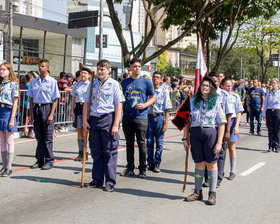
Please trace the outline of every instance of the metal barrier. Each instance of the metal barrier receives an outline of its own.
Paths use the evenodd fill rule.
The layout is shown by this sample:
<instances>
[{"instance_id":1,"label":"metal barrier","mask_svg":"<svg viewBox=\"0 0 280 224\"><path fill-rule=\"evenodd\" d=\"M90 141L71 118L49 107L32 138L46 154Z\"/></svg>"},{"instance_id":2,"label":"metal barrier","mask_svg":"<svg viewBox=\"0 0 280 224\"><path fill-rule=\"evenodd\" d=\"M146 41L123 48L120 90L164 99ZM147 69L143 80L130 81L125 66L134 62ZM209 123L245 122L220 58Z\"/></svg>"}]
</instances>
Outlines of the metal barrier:
<instances>
[{"instance_id":1,"label":"metal barrier","mask_svg":"<svg viewBox=\"0 0 280 224\"><path fill-rule=\"evenodd\" d=\"M73 123L71 116L71 97L70 92L64 91L60 91L60 97L58 100L54 118L55 125L58 126ZM28 117L29 113L30 99L31 98L26 95L27 91L28 90L20 90L20 95L19 106L17 110L17 118L18 130L28 132L32 131L33 127L33 124L29 121ZM176 112L179 108L184 100L182 93L182 92L175 91L170 94L170 96L172 105L172 109L170 112L171 115L176 113Z\"/></svg>"},{"instance_id":2,"label":"metal barrier","mask_svg":"<svg viewBox=\"0 0 280 224\"><path fill-rule=\"evenodd\" d=\"M70 92L64 91L60 91L60 97L57 102L57 106L54 117L55 124L62 124L73 123L70 112L71 110L71 97ZM28 118L29 113L30 101L30 97L26 96L27 90L20 90L20 96L19 105L17 111L17 120L18 128L20 129L33 127L33 124L31 124Z\"/></svg>"}]
</instances>

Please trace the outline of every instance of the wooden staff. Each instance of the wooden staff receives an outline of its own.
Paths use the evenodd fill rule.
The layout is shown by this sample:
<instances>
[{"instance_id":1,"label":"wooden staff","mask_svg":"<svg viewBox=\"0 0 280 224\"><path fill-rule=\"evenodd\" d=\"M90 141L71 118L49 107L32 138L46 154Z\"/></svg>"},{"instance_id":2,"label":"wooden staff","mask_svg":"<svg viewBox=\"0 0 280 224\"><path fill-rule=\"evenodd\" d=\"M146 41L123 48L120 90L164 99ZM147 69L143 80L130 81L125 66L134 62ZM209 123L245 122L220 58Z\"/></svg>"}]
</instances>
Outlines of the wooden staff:
<instances>
[{"instance_id":1,"label":"wooden staff","mask_svg":"<svg viewBox=\"0 0 280 224\"><path fill-rule=\"evenodd\" d=\"M182 191L185 192L187 180L188 168L188 161L189 149L187 150L186 151L185 166L184 181L183 187Z\"/></svg>"},{"instance_id":2,"label":"wooden staff","mask_svg":"<svg viewBox=\"0 0 280 224\"><path fill-rule=\"evenodd\" d=\"M82 189L84 186L85 170L86 154L87 148L88 134L88 130L84 139L83 157L82 170L81 185ZM93 85L94 79L95 71L92 72L92 77L90 87L90 94L89 101L87 105L87 121L89 120L90 112L90 110L92 98ZM86 101L85 103L87 103Z\"/></svg>"}]
</instances>

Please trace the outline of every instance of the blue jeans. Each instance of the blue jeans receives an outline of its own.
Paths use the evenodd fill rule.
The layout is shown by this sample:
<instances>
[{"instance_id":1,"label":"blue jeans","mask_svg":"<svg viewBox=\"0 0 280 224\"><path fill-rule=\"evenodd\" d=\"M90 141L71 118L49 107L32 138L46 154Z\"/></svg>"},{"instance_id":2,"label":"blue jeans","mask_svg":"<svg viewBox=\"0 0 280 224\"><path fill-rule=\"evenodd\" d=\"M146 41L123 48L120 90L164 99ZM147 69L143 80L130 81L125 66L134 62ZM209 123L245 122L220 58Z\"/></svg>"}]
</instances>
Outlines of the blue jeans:
<instances>
[{"instance_id":1,"label":"blue jeans","mask_svg":"<svg viewBox=\"0 0 280 224\"><path fill-rule=\"evenodd\" d=\"M161 162L161 158L163 149L164 133L161 132L164 123L164 119L163 115L161 115L154 117L149 115L148 118L147 140L148 159L147 160L148 163L153 163L160 164ZM156 150L154 155L154 153L154 138L156 141Z\"/></svg>"},{"instance_id":2,"label":"blue jeans","mask_svg":"<svg viewBox=\"0 0 280 224\"><path fill-rule=\"evenodd\" d=\"M261 133L261 128L262 114L260 110L261 109L251 109L249 113L250 119L250 132L253 133L254 133L254 119L255 117L258 123L257 124L257 133Z\"/></svg>"}]
</instances>

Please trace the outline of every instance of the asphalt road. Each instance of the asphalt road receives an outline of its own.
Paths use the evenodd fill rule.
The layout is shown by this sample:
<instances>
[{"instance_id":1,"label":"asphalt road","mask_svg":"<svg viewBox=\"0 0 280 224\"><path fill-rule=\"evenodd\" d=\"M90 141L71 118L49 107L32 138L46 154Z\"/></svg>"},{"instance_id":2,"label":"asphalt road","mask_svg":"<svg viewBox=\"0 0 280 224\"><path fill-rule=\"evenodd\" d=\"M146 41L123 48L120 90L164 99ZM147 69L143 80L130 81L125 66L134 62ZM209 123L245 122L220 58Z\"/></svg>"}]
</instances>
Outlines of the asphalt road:
<instances>
[{"instance_id":1,"label":"asphalt road","mask_svg":"<svg viewBox=\"0 0 280 224\"><path fill-rule=\"evenodd\" d=\"M104 192L100 189L80 188L81 168L81 163L72 160L77 154L76 133L69 133L65 136L59 136L54 139L54 151L56 158L55 168L48 171L27 169L27 167L35 162L34 154L36 142L18 142L15 147L16 155L14 161L14 172L10 178L0 178L0 224L13 223L128 223L223 223L279 223L280 217L279 187L280 181L280 154L272 153L266 153L267 147L267 133L263 127L263 136L248 136L248 126L242 125L240 130L242 139L237 143L237 177L233 182L224 178L221 186L217 191L217 206L208 206L204 204L207 199L208 189L203 188L204 200L188 203L183 201L184 196L191 193L194 186L194 179L193 175L194 165L190 155L189 162L189 169L186 193L182 192L184 172L185 154L181 141L181 133L170 123L165 140L161 173L157 174L148 171L146 179L122 177L118 176L116 188L116 192L112 193ZM122 131L118 161L118 173L124 169L126 164L125 145ZM86 182L91 182L91 173L92 159L90 158L86 165ZM229 173L229 162L227 157L225 172L227 177ZM136 158L138 153L136 149Z\"/></svg>"}]
</instances>

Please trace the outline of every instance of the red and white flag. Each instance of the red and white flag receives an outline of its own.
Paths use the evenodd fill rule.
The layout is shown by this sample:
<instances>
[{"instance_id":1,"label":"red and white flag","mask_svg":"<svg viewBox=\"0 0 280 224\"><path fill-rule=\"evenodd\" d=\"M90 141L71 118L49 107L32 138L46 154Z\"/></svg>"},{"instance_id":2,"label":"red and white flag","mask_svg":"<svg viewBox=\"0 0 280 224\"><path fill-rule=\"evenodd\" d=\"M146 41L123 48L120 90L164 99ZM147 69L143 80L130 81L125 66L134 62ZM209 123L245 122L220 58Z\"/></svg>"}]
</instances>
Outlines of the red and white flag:
<instances>
[{"instance_id":1,"label":"red and white flag","mask_svg":"<svg viewBox=\"0 0 280 224\"><path fill-rule=\"evenodd\" d=\"M198 43L197 57L196 68L195 85L195 94L198 91L200 84L201 81L206 74L208 74L207 68L204 55L203 48L200 36L198 33L199 40Z\"/></svg>"}]
</instances>

